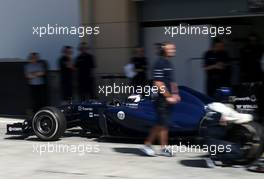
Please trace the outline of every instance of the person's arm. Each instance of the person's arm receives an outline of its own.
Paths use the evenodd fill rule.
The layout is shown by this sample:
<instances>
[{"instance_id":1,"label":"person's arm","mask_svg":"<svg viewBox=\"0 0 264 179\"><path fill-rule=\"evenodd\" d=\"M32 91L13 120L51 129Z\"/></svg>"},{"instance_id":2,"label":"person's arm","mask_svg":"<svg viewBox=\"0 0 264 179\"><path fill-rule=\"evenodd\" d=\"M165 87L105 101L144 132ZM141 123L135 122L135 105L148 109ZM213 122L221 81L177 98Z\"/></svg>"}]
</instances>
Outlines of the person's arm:
<instances>
[{"instance_id":1,"label":"person's arm","mask_svg":"<svg viewBox=\"0 0 264 179\"><path fill-rule=\"evenodd\" d=\"M221 62L211 65L207 65L207 67L205 64L204 68L207 72L208 71L216 69L223 69L224 64Z\"/></svg>"},{"instance_id":2,"label":"person's arm","mask_svg":"<svg viewBox=\"0 0 264 179\"><path fill-rule=\"evenodd\" d=\"M41 62L37 62L39 63L35 65L39 65L40 69L39 67L39 71L38 71L33 74L37 77L42 77L46 75L44 64Z\"/></svg>"},{"instance_id":3,"label":"person's arm","mask_svg":"<svg viewBox=\"0 0 264 179\"><path fill-rule=\"evenodd\" d=\"M33 74L31 73L27 73L29 74L26 74L26 78L30 80L35 78L37 77Z\"/></svg>"},{"instance_id":4,"label":"person's arm","mask_svg":"<svg viewBox=\"0 0 264 179\"><path fill-rule=\"evenodd\" d=\"M41 77L45 75L45 72L41 71L43 72L35 72L34 75L36 77Z\"/></svg>"},{"instance_id":5,"label":"person's arm","mask_svg":"<svg viewBox=\"0 0 264 179\"><path fill-rule=\"evenodd\" d=\"M71 58L65 57L64 56L61 60L61 69L69 69L74 70L75 68Z\"/></svg>"},{"instance_id":6,"label":"person's arm","mask_svg":"<svg viewBox=\"0 0 264 179\"><path fill-rule=\"evenodd\" d=\"M157 86L160 92L160 94L162 94L168 103L173 104L175 104L181 101L181 96L180 98L179 94L174 94L170 93L166 87L165 86L164 82L160 81L154 81L154 85Z\"/></svg>"},{"instance_id":7,"label":"person's arm","mask_svg":"<svg viewBox=\"0 0 264 179\"><path fill-rule=\"evenodd\" d=\"M179 94L179 89L177 83L173 82L169 85L171 85L172 95L173 101L175 101L175 103L182 101L181 100L181 98Z\"/></svg>"},{"instance_id":8,"label":"person's arm","mask_svg":"<svg viewBox=\"0 0 264 179\"><path fill-rule=\"evenodd\" d=\"M35 73L32 73L26 72L25 75L26 78L30 80L36 77L34 74Z\"/></svg>"},{"instance_id":9,"label":"person's arm","mask_svg":"<svg viewBox=\"0 0 264 179\"><path fill-rule=\"evenodd\" d=\"M172 95L168 90L166 87L164 82L160 81L154 81L154 87L155 85L158 89L158 90L160 93L161 94L166 98L169 97L173 96Z\"/></svg>"},{"instance_id":10,"label":"person's arm","mask_svg":"<svg viewBox=\"0 0 264 179\"><path fill-rule=\"evenodd\" d=\"M171 84L172 93L175 94L179 94L179 89L177 83L173 82Z\"/></svg>"},{"instance_id":11,"label":"person's arm","mask_svg":"<svg viewBox=\"0 0 264 179\"><path fill-rule=\"evenodd\" d=\"M34 78L35 78L34 74L29 71L28 63L24 68L25 77L29 80L33 79Z\"/></svg>"},{"instance_id":12,"label":"person's arm","mask_svg":"<svg viewBox=\"0 0 264 179\"><path fill-rule=\"evenodd\" d=\"M179 94L179 90L178 85L175 81L175 70L172 70L171 72L170 87L172 95L178 95L178 97L180 97ZM174 69L173 66L172 69Z\"/></svg>"}]
</instances>

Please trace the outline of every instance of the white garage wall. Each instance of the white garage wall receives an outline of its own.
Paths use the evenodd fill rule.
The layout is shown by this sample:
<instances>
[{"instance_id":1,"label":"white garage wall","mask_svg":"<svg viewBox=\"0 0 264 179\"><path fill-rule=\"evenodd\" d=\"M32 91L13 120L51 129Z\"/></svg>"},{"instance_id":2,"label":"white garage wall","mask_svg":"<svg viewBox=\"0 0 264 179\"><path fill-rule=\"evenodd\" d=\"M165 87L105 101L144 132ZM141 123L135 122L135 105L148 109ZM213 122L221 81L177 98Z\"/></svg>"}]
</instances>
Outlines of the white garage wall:
<instances>
[{"instance_id":1,"label":"white garage wall","mask_svg":"<svg viewBox=\"0 0 264 179\"><path fill-rule=\"evenodd\" d=\"M79 38L75 36L62 36L64 35L40 38L32 35L32 26L45 26L48 24L54 25L56 24L64 26L79 26L81 18L80 17L79 0L0 0L0 58L18 58L23 59L27 58L28 53L34 51L39 52L42 58L48 60L51 69L57 69L57 59L60 54L62 46L69 45L76 47L79 42Z\"/></svg>"},{"instance_id":2,"label":"white garage wall","mask_svg":"<svg viewBox=\"0 0 264 179\"><path fill-rule=\"evenodd\" d=\"M203 56L204 52L208 50L210 45L210 37L206 35L180 35L176 37L172 38L164 35L164 27L153 27L149 28L144 28L144 35L145 53L149 60L149 64L153 67L153 63L157 60L156 50L154 44L168 41L172 42L176 44L177 48L176 56L172 59L175 69L175 79L178 84L190 87L197 90L201 92L205 92L205 76L203 68L202 69L203 60L198 58L200 58Z\"/></svg>"}]
</instances>

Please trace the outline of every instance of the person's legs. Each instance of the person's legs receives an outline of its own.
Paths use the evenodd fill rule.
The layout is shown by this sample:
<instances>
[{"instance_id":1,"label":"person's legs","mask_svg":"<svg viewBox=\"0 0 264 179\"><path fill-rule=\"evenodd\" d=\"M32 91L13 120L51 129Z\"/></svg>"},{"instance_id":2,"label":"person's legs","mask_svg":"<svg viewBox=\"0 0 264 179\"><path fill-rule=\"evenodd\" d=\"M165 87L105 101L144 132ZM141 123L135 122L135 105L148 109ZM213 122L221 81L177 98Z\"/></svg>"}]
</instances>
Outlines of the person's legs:
<instances>
[{"instance_id":1,"label":"person's legs","mask_svg":"<svg viewBox=\"0 0 264 179\"><path fill-rule=\"evenodd\" d=\"M160 140L161 148L160 155L168 157L172 157L173 155L173 153L171 149L170 148L169 146L168 148L168 134L169 132L167 127L161 127L160 136Z\"/></svg>"},{"instance_id":2,"label":"person's legs","mask_svg":"<svg viewBox=\"0 0 264 179\"><path fill-rule=\"evenodd\" d=\"M160 127L159 126L155 126L151 129L150 133L145 142L145 145L152 145L155 140L156 140L158 135L159 135L160 131Z\"/></svg>"},{"instance_id":3,"label":"person's legs","mask_svg":"<svg viewBox=\"0 0 264 179\"><path fill-rule=\"evenodd\" d=\"M46 107L46 98L47 98L45 90L46 90L45 87L45 85L40 85L39 88L39 103L40 101L39 105L40 103L40 108L44 107L45 105Z\"/></svg>"},{"instance_id":4,"label":"person's legs","mask_svg":"<svg viewBox=\"0 0 264 179\"><path fill-rule=\"evenodd\" d=\"M78 94L79 98L80 101L85 101L85 97L84 90L81 84L79 84L78 89L79 96Z\"/></svg>"},{"instance_id":5,"label":"person's legs","mask_svg":"<svg viewBox=\"0 0 264 179\"><path fill-rule=\"evenodd\" d=\"M33 112L37 112L42 106L41 85L31 85L32 101L32 106Z\"/></svg>"},{"instance_id":6,"label":"person's legs","mask_svg":"<svg viewBox=\"0 0 264 179\"><path fill-rule=\"evenodd\" d=\"M164 127L161 127L161 129L159 133L160 135L160 140L161 148L165 148L168 144L168 128Z\"/></svg>"},{"instance_id":7,"label":"person's legs","mask_svg":"<svg viewBox=\"0 0 264 179\"><path fill-rule=\"evenodd\" d=\"M79 93L79 99L82 101L88 100L89 96L90 98L89 94L90 96L89 86L93 84L92 83L89 78L81 78L83 79L79 79L78 91Z\"/></svg>"},{"instance_id":8,"label":"person's legs","mask_svg":"<svg viewBox=\"0 0 264 179\"><path fill-rule=\"evenodd\" d=\"M213 79L212 79L209 77L207 77L207 85L206 83L207 89L207 94L208 96L213 97L215 94L215 87Z\"/></svg>"},{"instance_id":9,"label":"person's legs","mask_svg":"<svg viewBox=\"0 0 264 179\"><path fill-rule=\"evenodd\" d=\"M43 95L43 85L37 85L37 91L36 98L37 108L38 110L42 108L43 106L44 108Z\"/></svg>"},{"instance_id":10,"label":"person's legs","mask_svg":"<svg viewBox=\"0 0 264 179\"><path fill-rule=\"evenodd\" d=\"M167 115L165 110L166 106L165 102L161 97L160 99L156 99L155 104L155 108L157 115L158 121L157 125L152 128L148 137L145 143L150 145L158 138L160 141L161 142L160 138L161 134L162 126L165 126L167 122Z\"/></svg>"},{"instance_id":11,"label":"person's legs","mask_svg":"<svg viewBox=\"0 0 264 179\"><path fill-rule=\"evenodd\" d=\"M31 95L31 101L32 109L34 113L37 111L37 106L36 108L37 104L36 103L37 93L34 85L30 85Z\"/></svg>"},{"instance_id":12,"label":"person's legs","mask_svg":"<svg viewBox=\"0 0 264 179\"><path fill-rule=\"evenodd\" d=\"M157 108L156 108L159 118L159 122L158 122L160 127L159 134L159 141L162 148L166 145L168 144L168 123L170 116L170 108L169 104L164 100L166 99L161 98L161 99L157 101Z\"/></svg>"},{"instance_id":13,"label":"person's legs","mask_svg":"<svg viewBox=\"0 0 264 179\"><path fill-rule=\"evenodd\" d=\"M162 98L159 102L157 110L159 114L159 123L160 127L159 134L158 133L159 140L161 147L160 155L164 156L171 157L174 155L168 146L168 142L169 128L169 123L171 108L170 104L169 104Z\"/></svg>"},{"instance_id":14,"label":"person's legs","mask_svg":"<svg viewBox=\"0 0 264 179\"><path fill-rule=\"evenodd\" d=\"M63 80L61 83L62 98L63 102L67 102L69 99L68 100L69 91L68 93L69 88L68 90L68 85L66 80Z\"/></svg>"},{"instance_id":15,"label":"person's legs","mask_svg":"<svg viewBox=\"0 0 264 179\"><path fill-rule=\"evenodd\" d=\"M161 127L158 125L157 125L153 127L150 131L149 135L145 141L144 143L145 145L142 149L142 150L146 155L151 156L155 156L155 152L152 148L151 146L154 142L160 135Z\"/></svg>"},{"instance_id":16,"label":"person's legs","mask_svg":"<svg viewBox=\"0 0 264 179\"><path fill-rule=\"evenodd\" d=\"M68 101L71 101L73 98L73 88L72 81L69 79L66 84L67 88L66 86L66 97Z\"/></svg>"},{"instance_id":17,"label":"person's legs","mask_svg":"<svg viewBox=\"0 0 264 179\"><path fill-rule=\"evenodd\" d=\"M156 113L157 113L158 122L156 126L152 128L148 137L145 142L146 147L143 149L146 154L149 155L155 152L152 150L151 152L151 148L150 145L158 138L161 145L161 153L159 154L166 156L172 156L172 155L171 151L166 149L166 145L168 145L168 123L170 115L170 106L163 97L156 99L155 104Z\"/></svg>"},{"instance_id":18,"label":"person's legs","mask_svg":"<svg viewBox=\"0 0 264 179\"><path fill-rule=\"evenodd\" d=\"M221 87L225 86L225 82L220 78L222 77L209 77L207 80L207 95L209 95L211 97L215 97L216 93L216 90L220 88Z\"/></svg>"},{"instance_id":19,"label":"person's legs","mask_svg":"<svg viewBox=\"0 0 264 179\"><path fill-rule=\"evenodd\" d=\"M47 85L42 85L42 106L47 106L48 104L49 99L48 98L47 89Z\"/></svg>"},{"instance_id":20,"label":"person's legs","mask_svg":"<svg viewBox=\"0 0 264 179\"><path fill-rule=\"evenodd\" d=\"M145 142L145 146L142 149L142 150L146 155L151 156L155 156L155 152L152 148L151 146L156 139L159 134L160 130L160 127L158 126L154 126L150 131L150 133Z\"/></svg>"},{"instance_id":21,"label":"person's legs","mask_svg":"<svg viewBox=\"0 0 264 179\"><path fill-rule=\"evenodd\" d=\"M66 103L72 100L73 96L73 90L72 81L70 79L66 79L68 80L63 81L61 85L62 89L62 94L63 102Z\"/></svg>"},{"instance_id":22,"label":"person's legs","mask_svg":"<svg viewBox=\"0 0 264 179\"><path fill-rule=\"evenodd\" d=\"M90 83L86 84L86 94L88 98L89 96L89 99L95 99L96 97L95 92L94 88L95 90L95 81L93 77L91 77L89 78L89 82Z\"/></svg>"}]
</instances>

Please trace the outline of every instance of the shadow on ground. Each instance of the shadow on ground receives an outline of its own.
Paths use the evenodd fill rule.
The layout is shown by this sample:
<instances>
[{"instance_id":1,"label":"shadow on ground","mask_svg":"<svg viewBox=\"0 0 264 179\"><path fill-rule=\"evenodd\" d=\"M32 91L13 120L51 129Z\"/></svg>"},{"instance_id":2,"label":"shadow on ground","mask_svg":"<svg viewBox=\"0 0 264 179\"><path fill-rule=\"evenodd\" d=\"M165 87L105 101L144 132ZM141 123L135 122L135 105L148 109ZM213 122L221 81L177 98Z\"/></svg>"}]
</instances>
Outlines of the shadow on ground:
<instances>
[{"instance_id":1,"label":"shadow on ground","mask_svg":"<svg viewBox=\"0 0 264 179\"><path fill-rule=\"evenodd\" d=\"M138 148L129 148L124 147L120 148L113 148L114 151L118 153L127 154L131 154L139 156L147 156Z\"/></svg>"},{"instance_id":2,"label":"shadow on ground","mask_svg":"<svg viewBox=\"0 0 264 179\"><path fill-rule=\"evenodd\" d=\"M190 160L181 160L180 163L181 164L187 167L203 168L208 168L206 164L205 160L201 159L194 159Z\"/></svg>"}]
</instances>

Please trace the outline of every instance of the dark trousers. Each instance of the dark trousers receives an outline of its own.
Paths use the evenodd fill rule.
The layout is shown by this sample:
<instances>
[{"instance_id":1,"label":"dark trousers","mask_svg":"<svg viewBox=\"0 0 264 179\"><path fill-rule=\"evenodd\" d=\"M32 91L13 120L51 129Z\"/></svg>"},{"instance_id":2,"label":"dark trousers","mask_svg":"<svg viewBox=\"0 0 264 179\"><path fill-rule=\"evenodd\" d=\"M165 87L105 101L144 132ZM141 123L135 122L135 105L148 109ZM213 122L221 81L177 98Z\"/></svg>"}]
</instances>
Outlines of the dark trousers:
<instances>
[{"instance_id":1,"label":"dark trousers","mask_svg":"<svg viewBox=\"0 0 264 179\"><path fill-rule=\"evenodd\" d=\"M78 90L80 100L83 101L89 99L96 99L95 90L95 82L94 78L90 77L92 78L83 79L79 79Z\"/></svg>"},{"instance_id":2,"label":"dark trousers","mask_svg":"<svg viewBox=\"0 0 264 179\"><path fill-rule=\"evenodd\" d=\"M219 81L216 80L211 78L208 78L207 81L207 95L211 97L214 97L216 92L216 89L222 86L221 85L220 83L219 85Z\"/></svg>"},{"instance_id":3,"label":"dark trousers","mask_svg":"<svg viewBox=\"0 0 264 179\"><path fill-rule=\"evenodd\" d=\"M209 95L211 97L215 97L216 91L218 89L221 87L228 87L230 85L227 79L225 79L226 77L222 75L221 77L221 75L217 76L211 76L207 75L207 95Z\"/></svg>"},{"instance_id":4,"label":"dark trousers","mask_svg":"<svg viewBox=\"0 0 264 179\"><path fill-rule=\"evenodd\" d=\"M207 72L207 95L209 95L211 97L215 97L216 91L218 88L223 87L230 87L231 82L230 79L230 72L229 68L218 73L211 73Z\"/></svg>"},{"instance_id":5,"label":"dark trousers","mask_svg":"<svg viewBox=\"0 0 264 179\"><path fill-rule=\"evenodd\" d=\"M47 101L46 86L44 85L30 85L31 94L32 98L32 106L33 112L36 112L41 108L47 105Z\"/></svg>"},{"instance_id":6,"label":"dark trousers","mask_svg":"<svg viewBox=\"0 0 264 179\"><path fill-rule=\"evenodd\" d=\"M62 80L61 83L62 99L65 101L69 101L72 100L73 95L73 91L72 87L73 88L71 79L67 79L69 80Z\"/></svg>"},{"instance_id":7,"label":"dark trousers","mask_svg":"<svg viewBox=\"0 0 264 179\"><path fill-rule=\"evenodd\" d=\"M157 124L157 125L167 128L169 127L169 123L171 111L171 104L168 103L164 97L160 96L158 98L157 96L155 100L154 101L154 105L156 114L158 119Z\"/></svg>"}]
</instances>

